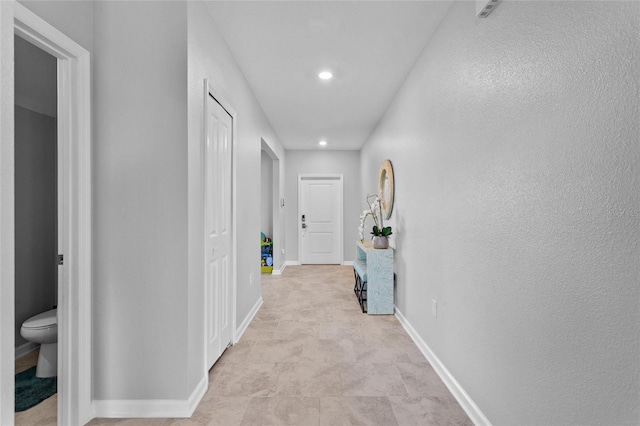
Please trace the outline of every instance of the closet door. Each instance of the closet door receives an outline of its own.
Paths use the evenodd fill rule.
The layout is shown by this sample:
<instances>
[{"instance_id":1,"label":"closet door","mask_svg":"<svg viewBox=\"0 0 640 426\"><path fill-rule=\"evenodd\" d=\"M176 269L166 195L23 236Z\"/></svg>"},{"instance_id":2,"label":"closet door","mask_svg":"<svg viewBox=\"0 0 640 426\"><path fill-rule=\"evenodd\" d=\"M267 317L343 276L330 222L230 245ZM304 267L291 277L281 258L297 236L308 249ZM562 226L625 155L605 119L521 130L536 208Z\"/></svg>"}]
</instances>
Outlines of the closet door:
<instances>
[{"instance_id":1,"label":"closet door","mask_svg":"<svg viewBox=\"0 0 640 426\"><path fill-rule=\"evenodd\" d=\"M210 369L227 346L231 343L232 337L231 305L232 301L232 264L231 253L232 229L231 222L232 202L231 198L232 178L232 116L210 95L207 100L207 136L205 150L205 276L207 356L207 364Z\"/></svg>"}]
</instances>

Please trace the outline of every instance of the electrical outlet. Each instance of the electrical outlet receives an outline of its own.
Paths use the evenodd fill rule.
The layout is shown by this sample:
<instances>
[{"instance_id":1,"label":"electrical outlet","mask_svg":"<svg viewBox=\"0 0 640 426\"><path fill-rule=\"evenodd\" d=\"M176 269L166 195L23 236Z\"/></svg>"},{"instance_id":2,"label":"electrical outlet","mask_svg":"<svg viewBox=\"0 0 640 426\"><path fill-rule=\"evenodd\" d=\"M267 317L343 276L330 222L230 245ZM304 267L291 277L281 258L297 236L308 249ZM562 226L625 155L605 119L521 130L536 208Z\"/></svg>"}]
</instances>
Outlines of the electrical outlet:
<instances>
[{"instance_id":1,"label":"electrical outlet","mask_svg":"<svg viewBox=\"0 0 640 426\"><path fill-rule=\"evenodd\" d=\"M432 316L435 318L437 318L437 301L434 299L432 299Z\"/></svg>"},{"instance_id":2,"label":"electrical outlet","mask_svg":"<svg viewBox=\"0 0 640 426\"><path fill-rule=\"evenodd\" d=\"M253 284L253 278L254 274L252 273L250 273L249 276L249 281L251 287Z\"/></svg>"},{"instance_id":3,"label":"electrical outlet","mask_svg":"<svg viewBox=\"0 0 640 426\"><path fill-rule=\"evenodd\" d=\"M285 250L283 247L281 250L281 254L284 255L285 254Z\"/></svg>"}]
</instances>

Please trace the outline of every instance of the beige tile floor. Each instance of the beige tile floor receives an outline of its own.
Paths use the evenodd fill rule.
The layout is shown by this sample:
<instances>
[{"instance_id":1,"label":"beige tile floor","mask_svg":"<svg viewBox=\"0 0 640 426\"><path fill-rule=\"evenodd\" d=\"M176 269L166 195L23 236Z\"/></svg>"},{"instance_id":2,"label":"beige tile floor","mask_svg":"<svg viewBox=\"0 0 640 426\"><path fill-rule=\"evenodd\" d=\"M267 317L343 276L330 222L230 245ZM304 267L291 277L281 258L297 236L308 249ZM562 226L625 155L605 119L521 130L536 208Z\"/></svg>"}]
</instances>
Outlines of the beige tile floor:
<instances>
[{"instance_id":1,"label":"beige tile floor","mask_svg":"<svg viewBox=\"0 0 640 426\"><path fill-rule=\"evenodd\" d=\"M210 372L210 387L191 419L94 419L89 425L225 425L384 425L472 425L469 419L394 316L371 316L361 313L353 291L353 273L351 267L335 266L290 266L279 276L262 275L264 304L238 343L226 351Z\"/></svg>"}]
</instances>

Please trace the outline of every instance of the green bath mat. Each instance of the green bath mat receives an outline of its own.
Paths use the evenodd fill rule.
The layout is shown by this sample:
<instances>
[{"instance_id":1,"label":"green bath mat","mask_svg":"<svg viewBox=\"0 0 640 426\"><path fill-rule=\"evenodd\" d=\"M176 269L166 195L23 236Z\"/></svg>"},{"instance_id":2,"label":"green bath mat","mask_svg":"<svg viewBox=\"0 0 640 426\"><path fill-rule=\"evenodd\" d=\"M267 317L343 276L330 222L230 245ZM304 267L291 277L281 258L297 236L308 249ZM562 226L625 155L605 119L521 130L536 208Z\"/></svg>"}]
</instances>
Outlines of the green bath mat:
<instances>
[{"instance_id":1,"label":"green bath mat","mask_svg":"<svg viewBox=\"0 0 640 426\"><path fill-rule=\"evenodd\" d=\"M47 378L35 378L36 366L15 375L15 412L19 412L24 411L36 405L46 399L55 394L57 390L57 377Z\"/></svg>"}]
</instances>

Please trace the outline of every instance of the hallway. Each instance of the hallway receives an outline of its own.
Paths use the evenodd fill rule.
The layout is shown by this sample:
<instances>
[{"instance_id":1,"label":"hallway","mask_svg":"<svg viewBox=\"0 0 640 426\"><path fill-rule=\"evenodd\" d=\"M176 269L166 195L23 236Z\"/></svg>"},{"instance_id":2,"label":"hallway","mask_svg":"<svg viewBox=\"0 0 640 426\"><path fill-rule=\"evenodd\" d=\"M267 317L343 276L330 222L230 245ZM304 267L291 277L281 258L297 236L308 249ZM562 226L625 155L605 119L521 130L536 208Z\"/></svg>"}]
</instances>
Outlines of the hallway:
<instances>
[{"instance_id":1,"label":"hallway","mask_svg":"<svg viewBox=\"0 0 640 426\"><path fill-rule=\"evenodd\" d=\"M263 275L262 279L264 304L238 343L227 350L211 371L209 390L191 419L95 419L90 425L349 425L467 425L471 422L394 316L370 316L361 313L353 292L353 274L351 266L288 266L282 276Z\"/></svg>"},{"instance_id":2,"label":"hallway","mask_svg":"<svg viewBox=\"0 0 640 426\"><path fill-rule=\"evenodd\" d=\"M15 297L23 290L16 272L16 224L26 217L16 214L16 153L15 112L34 105L16 85L16 37L40 47L49 39L48 54L58 55L59 77L73 93L52 109L85 119L59 120L59 143L74 141L72 150L59 150L69 172L60 184L71 191L69 210L59 205L60 241L47 263L61 255L59 293L60 424L223 424L262 423L330 424L367 423L435 424L469 422L432 370L439 371L473 423L480 425L640 425L640 262L640 127L638 94L640 90L640 1L499 1L488 17L478 17L478 7L491 1L356 2L352 1L75 1L1 0L0 85L4 103L0 109L0 276L1 355L0 426L26 419L30 425L53 422L53 409L14 416L14 356L20 323ZM395 170L393 212L384 224L393 228L396 317L370 317L357 311L350 267L288 267L301 262L298 175L343 175L343 263L355 260L353 246L367 194L380 193L380 165L388 159ZM210 95L234 112L229 142L232 148L231 220L236 326L252 323L241 340L224 355L209 377L206 366L205 249L208 168L204 160ZM264 194L270 194L274 269L285 275L259 279L258 247ZM260 178L263 142L272 152L271 191L263 191ZM398 322L398 317L430 361L428 365ZM184 420L204 397L193 420Z\"/></svg>"}]
</instances>

